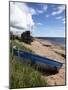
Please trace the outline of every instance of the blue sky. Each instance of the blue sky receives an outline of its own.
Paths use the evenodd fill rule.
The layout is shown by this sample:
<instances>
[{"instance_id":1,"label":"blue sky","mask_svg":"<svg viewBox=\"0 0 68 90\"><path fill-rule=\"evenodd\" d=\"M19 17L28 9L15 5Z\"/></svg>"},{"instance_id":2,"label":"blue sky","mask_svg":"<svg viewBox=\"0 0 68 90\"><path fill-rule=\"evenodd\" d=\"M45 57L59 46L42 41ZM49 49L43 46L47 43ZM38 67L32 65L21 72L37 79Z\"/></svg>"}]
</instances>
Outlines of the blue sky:
<instances>
[{"instance_id":1,"label":"blue sky","mask_svg":"<svg viewBox=\"0 0 68 90\"><path fill-rule=\"evenodd\" d=\"M38 37L65 37L65 5L61 4L51 4L41 3L43 4L39 3L26 3L14 2L16 3L11 2L10 5L11 9L10 7L10 15L11 13L10 17L11 15L10 20L10 26L12 31L21 32L25 30L29 30L30 29L32 33L33 36Z\"/></svg>"},{"instance_id":2,"label":"blue sky","mask_svg":"<svg viewBox=\"0 0 68 90\"><path fill-rule=\"evenodd\" d=\"M34 36L47 37L65 37L65 5L55 4L45 4L31 3L27 3L28 7L31 7L34 11L35 9L34 15L33 13L32 17L34 21L36 26L34 32L33 30L33 34Z\"/></svg>"}]
</instances>

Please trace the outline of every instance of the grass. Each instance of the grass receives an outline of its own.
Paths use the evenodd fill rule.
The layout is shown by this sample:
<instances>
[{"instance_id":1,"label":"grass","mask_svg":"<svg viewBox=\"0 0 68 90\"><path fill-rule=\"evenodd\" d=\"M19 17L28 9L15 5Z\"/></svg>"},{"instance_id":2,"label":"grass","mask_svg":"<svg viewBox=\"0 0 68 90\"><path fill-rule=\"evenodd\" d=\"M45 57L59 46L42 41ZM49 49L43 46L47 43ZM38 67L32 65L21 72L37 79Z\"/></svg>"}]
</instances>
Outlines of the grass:
<instances>
[{"instance_id":1,"label":"grass","mask_svg":"<svg viewBox=\"0 0 68 90\"><path fill-rule=\"evenodd\" d=\"M12 43L14 45L21 50L22 50L34 53L32 50L26 47L22 44L22 45L14 40ZM23 43L23 42L22 41L22 43Z\"/></svg>"},{"instance_id":2,"label":"grass","mask_svg":"<svg viewBox=\"0 0 68 90\"><path fill-rule=\"evenodd\" d=\"M31 66L30 64L24 63L24 59L21 60L21 59L15 56L12 56L11 51L10 54L10 88L22 88L33 87L46 86L47 86L47 80L42 78L42 74L38 71L36 70L32 67ZM32 52L31 50L25 47L20 45L21 44L17 44L16 42L13 43L17 45L16 46L27 51Z\"/></svg>"}]
</instances>

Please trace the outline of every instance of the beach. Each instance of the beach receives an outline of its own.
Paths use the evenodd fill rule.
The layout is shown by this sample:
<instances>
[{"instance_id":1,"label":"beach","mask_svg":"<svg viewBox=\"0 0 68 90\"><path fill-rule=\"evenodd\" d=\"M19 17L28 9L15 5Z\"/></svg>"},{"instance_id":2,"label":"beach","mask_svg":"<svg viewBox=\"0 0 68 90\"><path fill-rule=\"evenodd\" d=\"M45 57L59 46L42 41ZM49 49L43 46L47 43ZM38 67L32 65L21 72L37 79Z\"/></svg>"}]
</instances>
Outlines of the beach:
<instances>
[{"instance_id":1,"label":"beach","mask_svg":"<svg viewBox=\"0 0 68 90\"><path fill-rule=\"evenodd\" d=\"M27 44L23 42L23 43L18 41L17 39L16 42L22 44L28 48L30 48L33 52L34 50L35 54L49 58L54 60L57 61L64 63L62 67L59 71L58 73L50 75L43 75L41 76L45 78L45 76L46 76L48 83L49 87L50 86L54 85L52 86L57 85L65 85L65 47L60 45L55 45L50 42L46 40L44 41L46 42L43 42L39 39L34 39L32 43L31 44Z\"/></svg>"}]
</instances>

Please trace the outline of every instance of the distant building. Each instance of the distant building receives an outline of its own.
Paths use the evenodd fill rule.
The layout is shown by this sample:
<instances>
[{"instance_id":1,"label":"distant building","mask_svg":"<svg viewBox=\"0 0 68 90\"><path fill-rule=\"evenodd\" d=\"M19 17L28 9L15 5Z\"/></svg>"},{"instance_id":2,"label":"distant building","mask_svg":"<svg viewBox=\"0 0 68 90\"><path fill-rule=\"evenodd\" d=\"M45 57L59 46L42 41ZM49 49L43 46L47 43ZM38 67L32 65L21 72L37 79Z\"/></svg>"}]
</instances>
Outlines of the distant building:
<instances>
[{"instance_id":1,"label":"distant building","mask_svg":"<svg viewBox=\"0 0 68 90\"><path fill-rule=\"evenodd\" d=\"M31 36L31 32L30 31L26 31L22 32L20 35L14 34L11 30L10 32L10 39L13 40L17 39L24 42L28 44L31 44L32 40L33 42L33 37Z\"/></svg>"},{"instance_id":2,"label":"distant building","mask_svg":"<svg viewBox=\"0 0 68 90\"><path fill-rule=\"evenodd\" d=\"M33 38L30 33L30 31L26 31L22 33L21 36L21 40L26 43L30 44L33 40Z\"/></svg>"}]
</instances>

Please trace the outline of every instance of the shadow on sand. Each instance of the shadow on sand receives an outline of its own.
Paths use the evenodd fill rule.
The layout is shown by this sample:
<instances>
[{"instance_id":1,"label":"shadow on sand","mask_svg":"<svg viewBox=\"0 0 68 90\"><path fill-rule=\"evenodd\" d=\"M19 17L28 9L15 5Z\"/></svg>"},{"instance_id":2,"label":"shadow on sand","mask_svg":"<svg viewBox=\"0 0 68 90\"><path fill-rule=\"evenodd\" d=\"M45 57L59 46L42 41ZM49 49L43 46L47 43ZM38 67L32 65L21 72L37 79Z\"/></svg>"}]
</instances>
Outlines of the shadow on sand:
<instances>
[{"instance_id":1,"label":"shadow on sand","mask_svg":"<svg viewBox=\"0 0 68 90\"><path fill-rule=\"evenodd\" d=\"M59 71L57 69L51 70L53 69L45 69L41 67L37 67L36 65L31 65L31 67L38 71L43 75L44 75L48 76L57 74Z\"/></svg>"}]
</instances>

